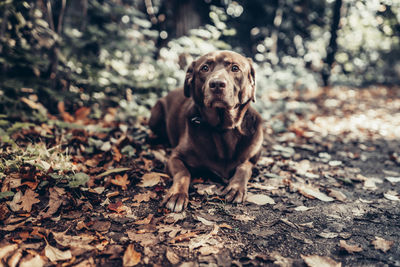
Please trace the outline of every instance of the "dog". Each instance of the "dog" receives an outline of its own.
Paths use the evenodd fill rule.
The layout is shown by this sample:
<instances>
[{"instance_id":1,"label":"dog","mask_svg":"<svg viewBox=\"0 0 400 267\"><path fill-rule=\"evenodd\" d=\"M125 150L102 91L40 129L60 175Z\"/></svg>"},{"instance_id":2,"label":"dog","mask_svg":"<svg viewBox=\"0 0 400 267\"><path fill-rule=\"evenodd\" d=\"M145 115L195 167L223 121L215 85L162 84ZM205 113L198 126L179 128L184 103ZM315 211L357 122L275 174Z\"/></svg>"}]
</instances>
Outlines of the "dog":
<instances>
[{"instance_id":1,"label":"dog","mask_svg":"<svg viewBox=\"0 0 400 267\"><path fill-rule=\"evenodd\" d=\"M263 139L262 119L258 112L249 105L256 100L255 72L252 64L252 60L232 51L215 51L202 56L191 63L187 70L183 88L172 91L156 103L152 109L149 121L149 127L156 136L169 142L173 149L167 164L167 170L173 178L173 183L162 203L171 211L180 212L188 206L188 193L192 170L205 168L216 174L224 180L229 182L223 192L227 201L235 203L241 203L245 200L247 193L247 184L252 174L252 169L260 155Z\"/></svg>"}]
</instances>

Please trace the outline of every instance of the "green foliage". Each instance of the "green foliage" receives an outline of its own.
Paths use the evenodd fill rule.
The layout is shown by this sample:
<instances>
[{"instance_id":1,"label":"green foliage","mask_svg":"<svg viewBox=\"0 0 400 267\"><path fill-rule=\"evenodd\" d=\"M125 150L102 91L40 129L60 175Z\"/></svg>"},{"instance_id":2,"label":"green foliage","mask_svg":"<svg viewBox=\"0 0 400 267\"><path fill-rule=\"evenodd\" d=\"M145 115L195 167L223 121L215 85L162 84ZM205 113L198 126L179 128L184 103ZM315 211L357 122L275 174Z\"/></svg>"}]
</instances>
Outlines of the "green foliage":
<instances>
[{"instance_id":1,"label":"green foliage","mask_svg":"<svg viewBox=\"0 0 400 267\"><path fill-rule=\"evenodd\" d=\"M145 5L140 1L129 2L98 0L84 1L70 0L64 8L61 1L53 0L43 2L31 1L9 0L0 3L0 102L0 114L20 120L43 121L47 119L47 112L57 113L57 102L63 101L68 111L84 106L92 106L93 117L100 118L106 106L118 106L117 121L134 121L139 116L147 116L149 109L159 96L182 84L187 65L197 56L216 49L232 49L252 57L256 63L259 101L258 106L260 110L267 108L269 104L264 98L266 90L300 90L306 88L315 88L321 85L321 74L327 53L334 0L328 1L280 1L227 1L218 6L208 5L209 11L196 13L206 14L209 23L191 31L188 35L171 39L160 47L160 37L164 30L163 26L151 20ZM359 85L366 83L397 83L400 79L399 3L387 0L373 1L348 1L344 4L338 40L339 47L334 66L331 81ZM172 7L162 0L153 2L155 15L166 15L166 21L178 20L167 11L161 14L162 6ZM3 129L0 136L5 136ZM22 97L29 100L21 101Z\"/></svg>"}]
</instances>

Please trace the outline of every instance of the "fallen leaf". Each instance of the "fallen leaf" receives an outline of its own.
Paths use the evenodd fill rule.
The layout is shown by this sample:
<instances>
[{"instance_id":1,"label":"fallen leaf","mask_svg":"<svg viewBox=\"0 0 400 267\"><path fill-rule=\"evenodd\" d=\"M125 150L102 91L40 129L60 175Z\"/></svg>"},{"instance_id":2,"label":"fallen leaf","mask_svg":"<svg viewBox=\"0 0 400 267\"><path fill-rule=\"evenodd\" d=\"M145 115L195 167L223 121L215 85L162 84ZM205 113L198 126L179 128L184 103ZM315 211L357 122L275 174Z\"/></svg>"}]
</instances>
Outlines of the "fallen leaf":
<instances>
[{"instance_id":1,"label":"fallen leaf","mask_svg":"<svg viewBox=\"0 0 400 267\"><path fill-rule=\"evenodd\" d=\"M78 121L84 121L88 119L87 117L90 113L91 109L87 107L80 107L79 109L75 111L75 120Z\"/></svg>"},{"instance_id":2,"label":"fallen leaf","mask_svg":"<svg viewBox=\"0 0 400 267\"><path fill-rule=\"evenodd\" d=\"M246 222L254 220L255 218L256 217L244 214L236 214L238 215L234 215L233 218L234 219L239 221Z\"/></svg>"},{"instance_id":3,"label":"fallen leaf","mask_svg":"<svg viewBox=\"0 0 400 267\"><path fill-rule=\"evenodd\" d=\"M322 232L317 234L319 235L318 236L328 239L335 238L338 236L338 233L328 232Z\"/></svg>"},{"instance_id":4,"label":"fallen leaf","mask_svg":"<svg viewBox=\"0 0 400 267\"><path fill-rule=\"evenodd\" d=\"M40 202L40 200L36 198L39 195L36 193L28 188L23 195L20 200L22 209L27 212L30 212L32 208L32 204L33 205Z\"/></svg>"},{"instance_id":5,"label":"fallen leaf","mask_svg":"<svg viewBox=\"0 0 400 267\"><path fill-rule=\"evenodd\" d=\"M134 223L138 225L140 225L149 224L151 221L153 217L153 214L149 214L147 217L141 220L135 221Z\"/></svg>"},{"instance_id":6,"label":"fallen leaf","mask_svg":"<svg viewBox=\"0 0 400 267\"><path fill-rule=\"evenodd\" d=\"M215 184L205 184L199 183L201 184L195 184L193 187L197 189L197 193L201 195L219 195L219 190Z\"/></svg>"},{"instance_id":7,"label":"fallen leaf","mask_svg":"<svg viewBox=\"0 0 400 267\"><path fill-rule=\"evenodd\" d=\"M127 185L131 184L130 183L130 181L128 179L128 174L124 174L123 176L119 175L116 175L115 178L111 180L111 183L115 185L120 186L123 191L127 190Z\"/></svg>"},{"instance_id":8,"label":"fallen leaf","mask_svg":"<svg viewBox=\"0 0 400 267\"><path fill-rule=\"evenodd\" d=\"M386 193L384 193L384 197L389 200L394 201L400 201L400 200L399 196L396 191L389 191Z\"/></svg>"},{"instance_id":9,"label":"fallen leaf","mask_svg":"<svg viewBox=\"0 0 400 267\"><path fill-rule=\"evenodd\" d=\"M20 210L21 209L21 205L17 203L19 203L21 202L22 192L20 191L18 191L14 196L12 200L12 201L7 202L11 210L15 212Z\"/></svg>"},{"instance_id":10,"label":"fallen leaf","mask_svg":"<svg viewBox=\"0 0 400 267\"><path fill-rule=\"evenodd\" d=\"M20 261L19 266L20 267L40 267L44 266L45 262L42 257L38 254L34 255L29 254L26 256Z\"/></svg>"},{"instance_id":11,"label":"fallen leaf","mask_svg":"<svg viewBox=\"0 0 400 267\"><path fill-rule=\"evenodd\" d=\"M194 215L194 218L199 221L203 223L204 225L209 226L214 225L215 223L199 216Z\"/></svg>"},{"instance_id":12,"label":"fallen leaf","mask_svg":"<svg viewBox=\"0 0 400 267\"><path fill-rule=\"evenodd\" d=\"M376 239L371 242L374 245L375 249L383 251L385 253L389 250L394 243L394 241L389 241L382 238L376 236L375 238Z\"/></svg>"},{"instance_id":13,"label":"fallen leaf","mask_svg":"<svg viewBox=\"0 0 400 267\"><path fill-rule=\"evenodd\" d=\"M368 179L364 181L364 189L368 190L372 190L373 191L377 189L378 189L378 186L377 188L376 183L382 183L383 181L381 179L377 178L366 178Z\"/></svg>"},{"instance_id":14,"label":"fallen leaf","mask_svg":"<svg viewBox=\"0 0 400 267\"><path fill-rule=\"evenodd\" d=\"M111 222L109 221L95 221L90 227L90 229L100 232L104 232L108 231L111 226Z\"/></svg>"},{"instance_id":15,"label":"fallen leaf","mask_svg":"<svg viewBox=\"0 0 400 267\"><path fill-rule=\"evenodd\" d=\"M167 246L166 257L172 265L178 265L176 264L180 263L180 259L178 255L174 253L172 249L168 247Z\"/></svg>"},{"instance_id":16,"label":"fallen leaf","mask_svg":"<svg viewBox=\"0 0 400 267\"><path fill-rule=\"evenodd\" d=\"M97 238L93 235L84 234L76 236L73 236L65 234L65 232L52 232L54 238L58 244L64 247L76 247L83 248L87 250L95 249L94 248L94 247L88 244Z\"/></svg>"},{"instance_id":17,"label":"fallen leaf","mask_svg":"<svg viewBox=\"0 0 400 267\"><path fill-rule=\"evenodd\" d=\"M7 245L0 248L0 263L1 261L1 260L13 252L18 248L18 245L16 244L9 244L11 245Z\"/></svg>"},{"instance_id":18,"label":"fallen leaf","mask_svg":"<svg viewBox=\"0 0 400 267\"><path fill-rule=\"evenodd\" d=\"M189 233L185 233L177 236L170 241L170 243L173 243L186 241L191 239L192 238L197 236L197 233L195 232L187 232Z\"/></svg>"},{"instance_id":19,"label":"fallen leaf","mask_svg":"<svg viewBox=\"0 0 400 267\"><path fill-rule=\"evenodd\" d=\"M143 187L151 187L156 185L161 181L161 177L169 177L168 175L161 173L155 172L151 172L143 175L141 182L138 186Z\"/></svg>"},{"instance_id":20,"label":"fallen leaf","mask_svg":"<svg viewBox=\"0 0 400 267\"><path fill-rule=\"evenodd\" d=\"M332 189L329 189L329 196L334 198L342 202L345 202L347 198L347 196L343 193L341 191Z\"/></svg>"},{"instance_id":21,"label":"fallen leaf","mask_svg":"<svg viewBox=\"0 0 400 267\"><path fill-rule=\"evenodd\" d=\"M304 206L299 206L293 209L296 211L306 211L312 209L312 208Z\"/></svg>"},{"instance_id":22,"label":"fallen leaf","mask_svg":"<svg viewBox=\"0 0 400 267\"><path fill-rule=\"evenodd\" d=\"M115 203L111 203L108 205L108 209L112 211L114 211L118 213L123 213L121 212L125 211L124 204L123 206L122 201L119 201Z\"/></svg>"},{"instance_id":23,"label":"fallen leaf","mask_svg":"<svg viewBox=\"0 0 400 267\"><path fill-rule=\"evenodd\" d=\"M49 189L49 194L50 192L49 199L48 208L46 212L41 211L39 215L43 218L49 218L55 213L56 213L59 208L64 201L62 197L65 193L65 189L56 187L54 187Z\"/></svg>"},{"instance_id":24,"label":"fallen leaf","mask_svg":"<svg viewBox=\"0 0 400 267\"><path fill-rule=\"evenodd\" d=\"M311 255L307 256L301 255L301 257L309 267L340 267L343 265L339 262L337 262L332 259L331 258L317 255Z\"/></svg>"},{"instance_id":25,"label":"fallen leaf","mask_svg":"<svg viewBox=\"0 0 400 267\"><path fill-rule=\"evenodd\" d=\"M233 229L232 226L229 225L225 223L224 223L217 225L221 228Z\"/></svg>"},{"instance_id":26,"label":"fallen leaf","mask_svg":"<svg viewBox=\"0 0 400 267\"><path fill-rule=\"evenodd\" d=\"M321 192L320 192L318 188L314 188L309 185L308 185L301 183L292 183L291 185L293 189L298 191L303 195L308 198L313 199L317 198L318 199L322 201L327 202L334 201L334 199Z\"/></svg>"},{"instance_id":27,"label":"fallen leaf","mask_svg":"<svg viewBox=\"0 0 400 267\"><path fill-rule=\"evenodd\" d=\"M120 152L117 147L113 146L115 147L112 147L113 153L113 160L117 162L120 162L121 158L122 158L122 154Z\"/></svg>"},{"instance_id":28,"label":"fallen leaf","mask_svg":"<svg viewBox=\"0 0 400 267\"><path fill-rule=\"evenodd\" d=\"M137 231L135 230L128 230L126 232L130 240L135 242L140 243L141 246L145 247L149 246L153 246L159 243L160 241L158 237L151 233L137 233Z\"/></svg>"},{"instance_id":29,"label":"fallen leaf","mask_svg":"<svg viewBox=\"0 0 400 267\"><path fill-rule=\"evenodd\" d=\"M328 164L332 167L336 167L342 165L342 161L334 160L333 161L329 161L329 163Z\"/></svg>"},{"instance_id":30,"label":"fallen leaf","mask_svg":"<svg viewBox=\"0 0 400 267\"><path fill-rule=\"evenodd\" d=\"M200 254L204 256L210 255L213 254L217 254L219 252L219 248L215 246L206 245L199 248L199 250Z\"/></svg>"},{"instance_id":31,"label":"fallen leaf","mask_svg":"<svg viewBox=\"0 0 400 267\"><path fill-rule=\"evenodd\" d=\"M7 261L8 266L11 267L16 267L22 256L22 250L17 250Z\"/></svg>"},{"instance_id":32,"label":"fallen leaf","mask_svg":"<svg viewBox=\"0 0 400 267\"><path fill-rule=\"evenodd\" d=\"M58 108L59 113L60 113L63 120L67 122L73 122L74 120L73 116L67 112L65 111L65 107L64 102L60 101L57 106Z\"/></svg>"},{"instance_id":33,"label":"fallen leaf","mask_svg":"<svg viewBox=\"0 0 400 267\"><path fill-rule=\"evenodd\" d=\"M349 253L360 252L364 249L361 248L361 246L357 245L351 245L347 244L345 240L340 240L340 248L345 250Z\"/></svg>"},{"instance_id":34,"label":"fallen leaf","mask_svg":"<svg viewBox=\"0 0 400 267\"><path fill-rule=\"evenodd\" d=\"M140 263L141 259L141 255L139 252L135 251L134 245L133 244L129 244L123 256L123 266L126 267L134 266Z\"/></svg>"},{"instance_id":35,"label":"fallen leaf","mask_svg":"<svg viewBox=\"0 0 400 267\"><path fill-rule=\"evenodd\" d=\"M53 262L71 259L72 257L71 251L70 250L62 251L48 244L47 244L45 248L45 256L50 259L49 260Z\"/></svg>"},{"instance_id":36,"label":"fallen leaf","mask_svg":"<svg viewBox=\"0 0 400 267\"><path fill-rule=\"evenodd\" d=\"M139 203L143 202L147 202L151 199L153 199L157 197L157 194L153 191L147 191L147 192L135 195L133 199L134 202L138 202Z\"/></svg>"},{"instance_id":37,"label":"fallen leaf","mask_svg":"<svg viewBox=\"0 0 400 267\"><path fill-rule=\"evenodd\" d=\"M386 181L387 179L390 183L394 184L400 182L400 177L386 177Z\"/></svg>"},{"instance_id":38,"label":"fallen leaf","mask_svg":"<svg viewBox=\"0 0 400 267\"><path fill-rule=\"evenodd\" d=\"M248 202L253 203L259 205L271 204L275 204L275 201L270 197L266 195L260 194L249 194L249 195L246 200Z\"/></svg>"},{"instance_id":39,"label":"fallen leaf","mask_svg":"<svg viewBox=\"0 0 400 267\"><path fill-rule=\"evenodd\" d=\"M164 217L163 222L170 224L172 224L182 220L186 218L187 216L186 212L181 212L183 213L170 213L168 214Z\"/></svg>"}]
</instances>

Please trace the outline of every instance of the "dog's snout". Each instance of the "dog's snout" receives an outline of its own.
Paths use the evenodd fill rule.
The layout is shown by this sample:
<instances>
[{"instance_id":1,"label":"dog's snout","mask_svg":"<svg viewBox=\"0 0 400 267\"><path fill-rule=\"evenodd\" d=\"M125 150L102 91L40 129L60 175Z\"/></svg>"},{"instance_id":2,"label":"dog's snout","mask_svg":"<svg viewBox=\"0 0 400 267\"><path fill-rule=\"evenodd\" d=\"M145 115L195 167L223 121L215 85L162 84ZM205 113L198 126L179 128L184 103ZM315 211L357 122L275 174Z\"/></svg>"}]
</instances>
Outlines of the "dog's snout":
<instances>
[{"instance_id":1,"label":"dog's snout","mask_svg":"<svg viewBox=\"0 0 400 267\"><path fill-rule=\"evenodd\" d=\"M212 79L211 81L210 79L209 86L212 90L216 91L224 89L227 85L227 81L222 79Z\"/></svg>"}]
</instances>

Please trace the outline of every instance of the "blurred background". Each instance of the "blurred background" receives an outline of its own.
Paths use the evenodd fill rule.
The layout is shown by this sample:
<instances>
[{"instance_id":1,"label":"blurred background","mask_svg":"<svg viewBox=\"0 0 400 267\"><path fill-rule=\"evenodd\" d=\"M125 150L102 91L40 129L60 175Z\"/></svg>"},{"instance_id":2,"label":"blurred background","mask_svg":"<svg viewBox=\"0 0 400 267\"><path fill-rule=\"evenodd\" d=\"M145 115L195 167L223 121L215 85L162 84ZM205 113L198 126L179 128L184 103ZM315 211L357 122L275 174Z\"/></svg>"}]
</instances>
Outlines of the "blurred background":
<instances>
[{"instance_id":1,"label":"blurred background","mask_svg":"<svg viewBox=\"0 0 400 267\"><path fill-rule=\"evenodd\" d=\"M118 107L122 112L123 119L147 116L149 109L156 99L170 90L182 85L186 67L197 56L216 49L232 49L254 59L256 66L259 110L267 110L269 103L266 95L274 91L296 91L311 90L334 85L350 86L360 89L372 85L394 86L400 84L400 0L254 0L250 1L212 0L58 0L39 0L35 1L1 0L0 6L0 114L9 117L35 116L39 120L46 120L45 112L56 113L61 110L57 103L63 102L65 109L73 111L83 106L91 106L93 118L100 118L105 107ZM26 108L36 104L41 106L27 115Z\"/></svg>"}]
</instances>

